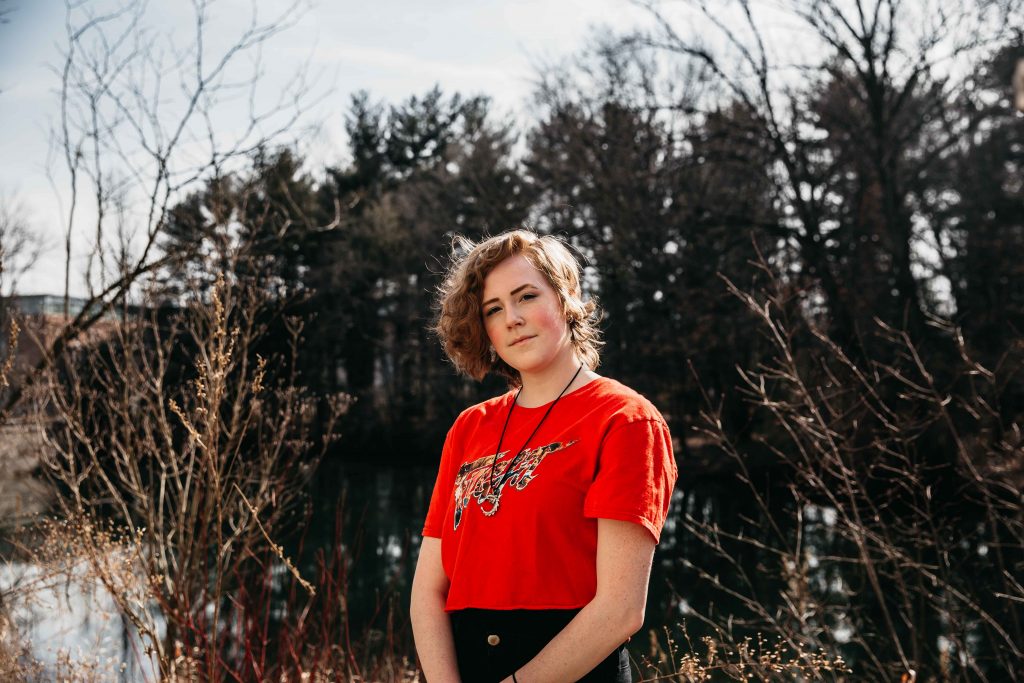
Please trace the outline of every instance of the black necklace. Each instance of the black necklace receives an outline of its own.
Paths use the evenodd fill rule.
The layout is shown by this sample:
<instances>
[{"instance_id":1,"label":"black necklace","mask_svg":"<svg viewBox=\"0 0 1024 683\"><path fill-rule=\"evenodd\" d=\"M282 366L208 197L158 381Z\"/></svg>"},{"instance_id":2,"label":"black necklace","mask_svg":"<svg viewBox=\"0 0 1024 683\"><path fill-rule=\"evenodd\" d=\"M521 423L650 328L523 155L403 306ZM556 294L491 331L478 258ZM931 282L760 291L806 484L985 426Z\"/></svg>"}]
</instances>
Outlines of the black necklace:
<instances>
[{"instance_id":1,"label":"black necklace","mask_svg":"<svg viewBox=\"0 0 1024 683\"><path fill-rule=\"evenodd\" d=\"M496 485L494 476L497 460L500 454L502 442L514 408L523 388L521 386L512 401L493 457L488 480L489 491L482 502L492 503L493 507L489 511L480 506L486 516L491 516L497 512L501 495L501 488ZM511 461L501 477L506 478L510 476L515 466L529 443L538 431L555 406L572 384L583 369L582 364L558 396L550 405L545 413Z\"/></svg>"}]
</instances>

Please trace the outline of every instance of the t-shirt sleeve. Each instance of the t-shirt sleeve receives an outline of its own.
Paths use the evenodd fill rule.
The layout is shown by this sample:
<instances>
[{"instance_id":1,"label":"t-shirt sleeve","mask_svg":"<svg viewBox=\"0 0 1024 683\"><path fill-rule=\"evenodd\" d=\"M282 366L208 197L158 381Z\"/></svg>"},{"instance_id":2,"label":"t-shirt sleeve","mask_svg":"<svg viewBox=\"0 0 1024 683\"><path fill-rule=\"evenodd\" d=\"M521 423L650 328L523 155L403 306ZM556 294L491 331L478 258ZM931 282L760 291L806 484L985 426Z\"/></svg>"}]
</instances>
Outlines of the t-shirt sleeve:
<instances>
[{"instance_id":1,"label":"t-shirt sleeve","mask_svg":"<svg viewBox=\"0 0 1024 683\"><path fill-rule=\"evenodd\" d=\"M426 516L422 536L441 538L444 519L453 495L453 491L455 476L454 468L457 463L455 456L456 447L455 445L458 420L448 432L442 452L440 465Z\"/></svg>"},{"instance_id":2,"label":"t-shirt sleeve","mask_svg":"<svg viewBox=\"0 0 1024 683\"><path fill-rule=\"evenodd\" d=\"M595 477L584 499L584 516L592 518L606 518L638 523L649 530L657 544L667 516L672 493L677 477L677 470L668 429L663 421L651 418L630 422L613 427L605 437L600 449Z\"/></svg>"}]
</instances>

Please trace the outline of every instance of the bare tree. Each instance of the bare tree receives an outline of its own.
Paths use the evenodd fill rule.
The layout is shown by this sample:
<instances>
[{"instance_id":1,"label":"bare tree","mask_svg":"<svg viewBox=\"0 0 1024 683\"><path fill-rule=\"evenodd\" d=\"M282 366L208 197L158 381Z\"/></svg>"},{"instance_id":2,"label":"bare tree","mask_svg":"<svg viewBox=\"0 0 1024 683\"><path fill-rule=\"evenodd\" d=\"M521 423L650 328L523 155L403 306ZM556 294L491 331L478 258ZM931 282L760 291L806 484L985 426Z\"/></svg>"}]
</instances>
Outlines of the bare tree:
<instances>
[{"instance_id":1,"label":"bare tree","mask_svg":"<svg viewBox=\"0 0 1024 683\"><path fill-rule=\"evenodd\" d=\"M52 453L45 463L62 490L59 503L74 556L82 557L142 639L143 651L152 652L163 678L199 676L204 680L222 680L253 665L238 653L255 646L235 631L236 624L269 619L269 613L252 614L241 601L241 593L256 592L281 571L290 572L312 597L316 589L299 575L274 538L294 526L304 492L348 402L344 396L327 397L328 411L316 411L317 399L296 386L295 363L303 326L297 318L285 321L290 337L286 356L264 359L256 349L276 306L253 287L230 284L220 277L209 301L199 299L179 313L106 322L103 338L66 355L50 376L47 399L54 416L45 429Z\"/></svg>"},{"instance_id":2,"label":"bare tree","mask_svg":"<svg viewBox=\"0 0 1024 683\"><path fill-rule=\"evenodd\" d=\"M737 139L756 134L771 152L781 218L774 229L795 275L813 283L827 310L837 341L850 350L858 344L858 323L875 315L918 336L926 331L926 314L939 312L928 290L934 278L948 276L941 234L932 260L921 257L922 234L915 222L915 204L929 200L920 179L980 128L991 108L972 94L975 71L982 57L1008 39L1021 17L1019 2L896 2L892 0L787 0L781 4L742 0L724 5L694 0L641 0L658 28L625 41L627 46L680 56L698 62L718 87L709 91L697 110L710 113L737 106L743 114L734 127ZM955 297L941 303L955 310Z\"/></svg>"},{"instance_id":3,"label":"bare tree","mask_svg":"<svg viewBox=\"0 0 1024 683\"><path fill-rule=\"evenodd\" d=\"M793 340L800 325L799 291L777 279L756 294L729 287L746 305L774 351L758 368L740 368L743 392L760 417L780 427L754 439L775 467L755 467L751 454L723 426L719 408L709 399L698 428L732 462L745 493L739 524L720 523L727 501L689 507L682 524L704 551L687 560L687 567L711 589L710 608L693 615L727 643L756 632L783 642L789 651L841 653L856 675L867 680L1020 680L1024 655L1024 588L1019 577L1024 561L1024 507L1019 493L1024 482L1019 402L1010 400L1024 358L1012 348L993 369L976 362L958 329L946 330L960 361L953 369L923 354L907 333L879 323L879 333L894 350L891 361L854 361L826 334L811 328L815 345L796 350ZM749 571L752 560L761 571Z\"/></svg>"},{"instance_id":4,"label":"bare tree","mask_svg":"<svg viewBox=\"0 0 1024 683\"><path fill-rule=\"evenodd\" d=\"M161 252L161 237L169 208L195 185L235 169L247 155L272 143L296 127L312 100L312 87L304 70L287 78L275 93L266 93L262 52L275 36L295 25L303 0L296 0L268 20L260 21L255 1L234 37L209 31L214 0L194 1L191 33L186 41L148 24L149 5L141 0L66 2L66 52L57 72L60 79L60 112L53 130L53 141L61 162L52 168L51 179L64 204L64 295L68 298L76 249L86 258L87 303L53 341L38 368L0 406L0 421L22 397L23 391L80 334L121 304L157 269L181 255Z\"/></svg>"},{"instance_id":5,"label":"bare tree","mask_svg":"<svg viewBox=\"0 0 1024 683\"><path fill-rule=\"evenodd\" d=\"M42 248L42 240L30 230L18 206L12 201L0 199L0 401L10 393L18 341L21 329L8 298L16 292L19 278L36 263Z\"/></svg>"},{"instance_id":6,"label":"bare tree","mask_svg":"<svg viewBox=\"0 0 1024 683\"><path fill-rule=\"evenodd\" d=\"M8 296L16 292L19 278L35 265L43 248L43 242L39 235L31 230L19 205L13 200L0 198L0 296L4 295Z\"/></svg>"}]
</instances>

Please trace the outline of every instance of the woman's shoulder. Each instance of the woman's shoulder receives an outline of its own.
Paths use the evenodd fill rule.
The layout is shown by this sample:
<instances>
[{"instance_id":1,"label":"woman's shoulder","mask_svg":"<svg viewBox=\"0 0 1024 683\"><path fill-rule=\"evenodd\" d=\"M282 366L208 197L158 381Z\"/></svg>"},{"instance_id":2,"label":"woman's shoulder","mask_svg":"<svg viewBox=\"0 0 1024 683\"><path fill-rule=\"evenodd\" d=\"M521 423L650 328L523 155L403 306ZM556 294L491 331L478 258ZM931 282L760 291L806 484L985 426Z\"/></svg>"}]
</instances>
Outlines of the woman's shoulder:
<instances>
[{"instance_id":1,"label":"woman's shoulder","mask_svg":"<svg viewBox=\"0 0 1024 683\"><path fill-rule=\"evenodd\" d=\"M638 391L614 379L603 376L590 382L595 385L591 394L587 399L595 405L599 405L619 422L629 422L645 420L651 420L665 423L664 419L660 412L649 399Z\"/></svg>"},{"instance_id":2,"label":"woman's shoulder","mask_svg":"<svg viewBox=\"0 0 1024 683\"><path fill-rule=\"evenodd\" d=\"M509 402L513 397L515 392L511 390L504 393L477 403L466 408L459 414L454 423L454 426L463 426L467 424L478 422L497 413L508 409Z\"/></svg>"}]
</instances>

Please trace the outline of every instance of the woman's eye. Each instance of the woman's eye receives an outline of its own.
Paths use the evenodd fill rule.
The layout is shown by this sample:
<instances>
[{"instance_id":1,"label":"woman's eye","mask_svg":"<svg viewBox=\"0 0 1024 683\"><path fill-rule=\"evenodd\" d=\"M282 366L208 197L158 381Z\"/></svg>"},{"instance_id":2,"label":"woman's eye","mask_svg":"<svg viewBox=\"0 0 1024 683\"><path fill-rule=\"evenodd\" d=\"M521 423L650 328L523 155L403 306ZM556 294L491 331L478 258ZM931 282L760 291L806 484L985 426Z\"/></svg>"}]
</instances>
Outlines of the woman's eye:
<instances>
[{"instance_id":1,"label":"woman's eye","mask_svg":"<svg viewBox=\"0 0 1024 683\"><path fill-rule=\"evenodd\" d=\"M494 313L498 312L500 309L497 307L493 307L493 308L486 310L484 314L485 317L489 317Z\"/></svg>"},{"instance_id":2,"label":"woman's eye","mask_svg":"<svg viewBox=\"0 0 1024 683\"><path fill-rule=\"evenodd\" d=\"M536 298L537 294L524 294L521 300L523 301L531 299Z\"/></svg>"}]
</instances>

